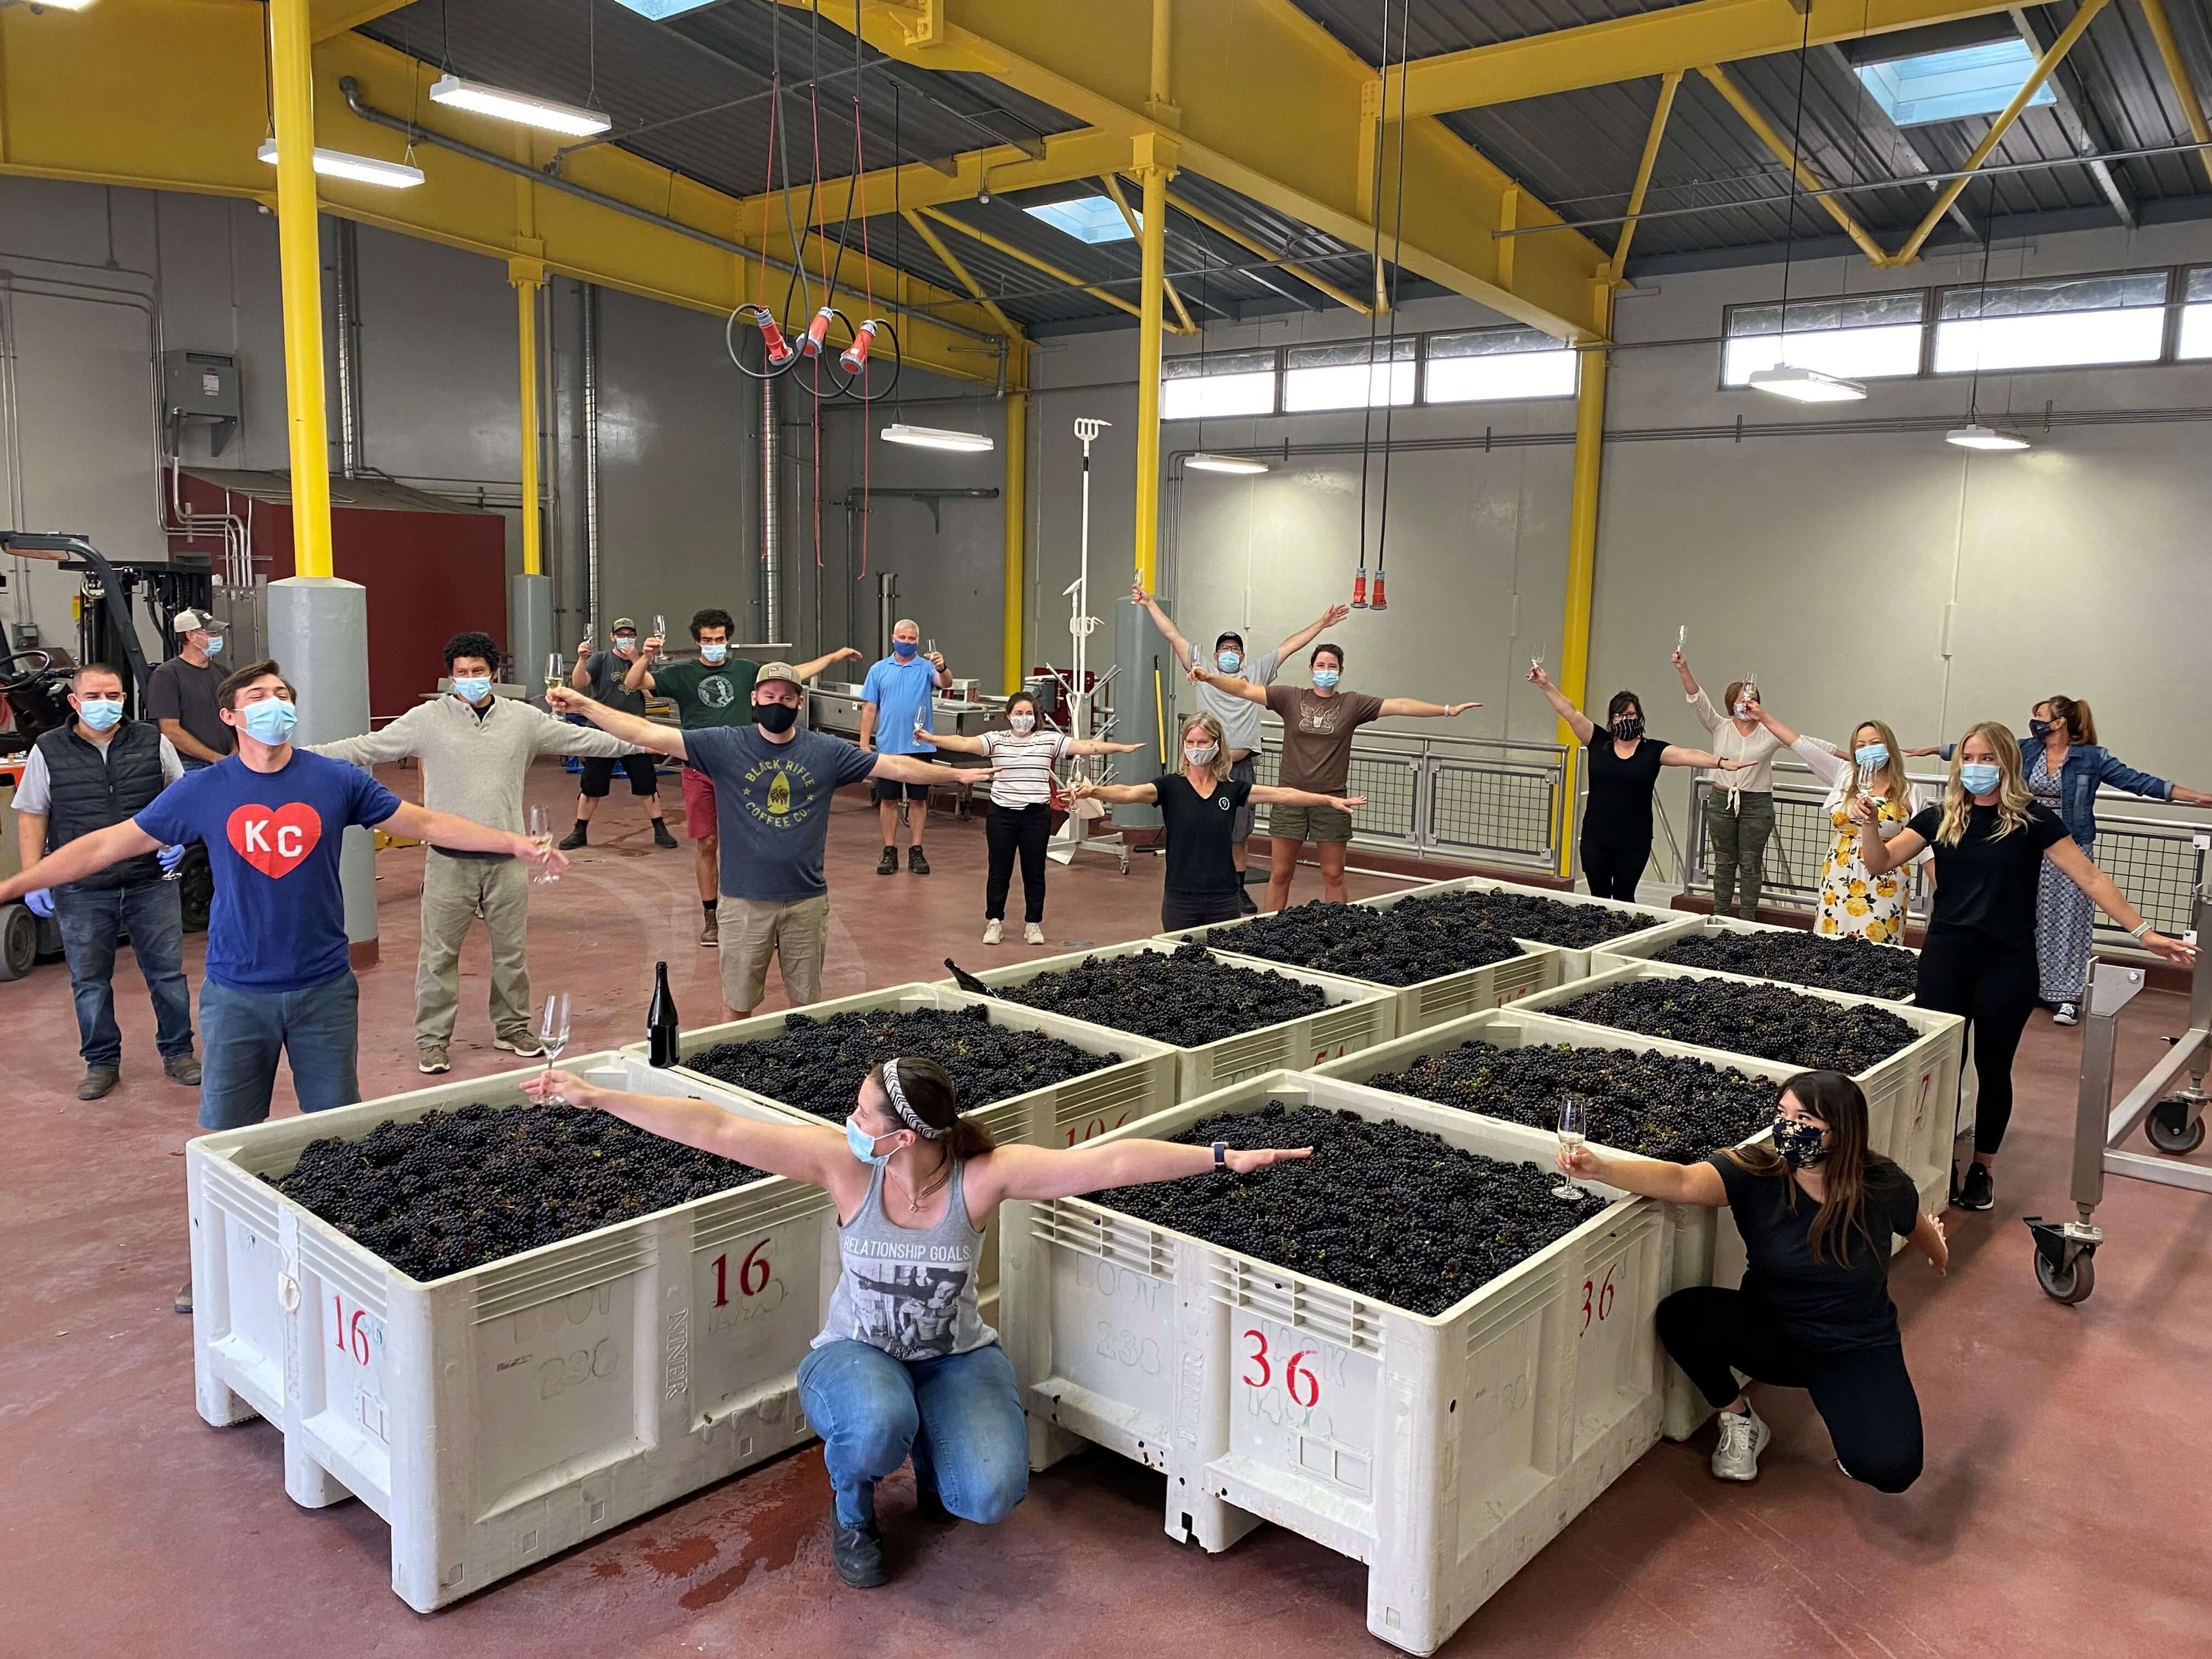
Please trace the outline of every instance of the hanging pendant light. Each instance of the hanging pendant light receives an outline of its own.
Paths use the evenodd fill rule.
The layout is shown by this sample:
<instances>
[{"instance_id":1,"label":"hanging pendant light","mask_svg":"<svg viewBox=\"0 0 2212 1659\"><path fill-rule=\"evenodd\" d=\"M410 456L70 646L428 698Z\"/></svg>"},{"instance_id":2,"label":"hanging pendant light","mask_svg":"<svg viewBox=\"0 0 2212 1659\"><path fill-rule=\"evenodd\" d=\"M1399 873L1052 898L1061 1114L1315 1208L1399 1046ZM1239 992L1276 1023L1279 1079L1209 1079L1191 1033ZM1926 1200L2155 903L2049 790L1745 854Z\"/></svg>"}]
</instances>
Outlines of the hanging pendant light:
<instances>
[{"instance_id":1,"label":"hanging pendant light","mask_svg":"<svg viewBox=\"0 0 2212 1659\"><path fill-rule=\"evenodd\" d=\"M1964 448L1984 451L2016 451L2032 447L2029 439L2014 431L1991 427L1973 418L1971 412L1968 423L1949 429L1945 435L1948 443Z\"/></svg>"},{"instance_id":2,"label":"hanging pendant light","mask_svg":"<svg viewBox=\"0 0 2212 1659\"><path fill-rule=\"evenodd\" d=\"M1255 458L1201 451L1187 454L1183 464L1187 469L1228 474L1244 475L1265 474L1271 470L1267 463Z\"/></svg>"},{"instance_id":3,"label":"hanging pendant light","mask_svg":"<svg viewBox=\"0 0 2212 1659\"><path fill-rule=\"evenodd\" d=\"M991 452L995 447L994 439L983 434L900 423L885 426L878 435L885 441L914 447L970 453Z\"/></svg>"},{"instance_id":4,"label":"hanging pendant light","mask_svg":"<svg viewBox=\"0 0 2212 1659\"><path fill-rule=\"evenodd\" d=\"M1863 400L1869 393L1862 383L1804 368L1787 364L1751 372L1747 382L1751 388L1802 403L1827 403Z\"/></svg>"}]
</instances>

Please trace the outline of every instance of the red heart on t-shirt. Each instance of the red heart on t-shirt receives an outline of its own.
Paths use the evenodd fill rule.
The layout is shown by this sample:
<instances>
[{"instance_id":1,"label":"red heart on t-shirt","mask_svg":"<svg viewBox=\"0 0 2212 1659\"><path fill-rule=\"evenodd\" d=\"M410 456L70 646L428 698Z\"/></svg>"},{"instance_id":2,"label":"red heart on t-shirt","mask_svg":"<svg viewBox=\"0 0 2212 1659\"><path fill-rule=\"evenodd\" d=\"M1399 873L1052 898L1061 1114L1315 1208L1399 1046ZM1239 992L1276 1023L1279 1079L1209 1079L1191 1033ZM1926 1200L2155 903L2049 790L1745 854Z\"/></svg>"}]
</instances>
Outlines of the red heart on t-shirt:
<instances>
[{"instance_id":1,"label":"red heart on t-shirt","mask_svg":"<svg viewBox=\"0 0 2212 1659\"><path fill-rule=\"evenodd\" d=\"M256 804L240 805L228 817L226 827L229 842L242 860L271 878L282 878L301 865L319 843L322 828L319 814L306 803L295 802L274 808Z\"/></svg>"}]
</instances>

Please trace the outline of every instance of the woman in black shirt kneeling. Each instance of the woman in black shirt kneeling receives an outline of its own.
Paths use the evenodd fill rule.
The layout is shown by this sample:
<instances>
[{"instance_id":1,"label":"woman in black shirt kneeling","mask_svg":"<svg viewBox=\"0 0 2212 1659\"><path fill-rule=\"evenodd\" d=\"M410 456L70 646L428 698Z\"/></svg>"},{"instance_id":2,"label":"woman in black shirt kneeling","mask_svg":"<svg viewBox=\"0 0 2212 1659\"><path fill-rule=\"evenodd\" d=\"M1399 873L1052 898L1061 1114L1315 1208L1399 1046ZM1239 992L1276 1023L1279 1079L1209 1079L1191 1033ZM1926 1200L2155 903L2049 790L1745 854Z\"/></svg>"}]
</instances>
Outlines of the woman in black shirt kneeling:
<instances>
[{"instance_id":1,"label":"woman in black shirt kneeling","mask_svg":"<svg viewBox=\"0 0 2212 1659\"><path fill-rule=\"evenodd\" d=\"M1234 863L1232 835L1238 808L1246 804L1326 806L1349 812L1365 804L1364 797L1334 797L1279 787L1246 784L1231 779L1222 726L1212 714L1197 713L1182 721L1181 741L1185 766L1180 773L1164 773L1152 782L1135 785L1077 785L1070 793L1110 804L1158 805L1164 823L1166 872L1161 919L1163 933L1237 920L1241 916L1242 878Z\"/></svg>"},{"instance_id":2,"label":"woman in black shirt kneeling","mask_svg":"<svg viewBox=\"0 0 2212 1659\"><path fill-rule=\"evenodd\" d=\"M1664 1201L1731 1208L1749 1263L1740 1290L1704 1285L1674 1292L1657 1309L1657 1333L1668 1352L1721 1413L1711 1469L1717 1479L1749 1482L1771 1433L1737 1384L1735 1372L1771 1385L1806 1388L1826 1424L1844 1474L1883 1492L1903 1492L1922 1470L1922 1422L1887 1283L1893 1237L1905 1237L1939 1273L1948 1270L1948 1247L1940 1221L1918 1212L1917 1188L1902 1168L1869 1151L1867 1104L1858 1085L1838 1072L1802 1073L1782 1085L1771 1145L1723 1152L1693 1165L1562 1149L1558 1163L1565 1172Z\"/></svg>"},{"instance_id":3,"label":"woman in black shirt kneeling","mask_svg":"<svg viewBox=\"0 0 2212 1659\"><path fill-rule=\"evenodd\" d=\"M2039 978L2035 940L2039 873L2046 859L2154 954L2185 966L2194 962L2196 948L2157 933L2073 840L2057 815L2034 802L2022 770L2019 742L2001 723L1984 722L1969 728L1954 757L1941 807L1926 807L1885 843L1877 835L1860 837L1868 870L1877 877L1931 847L1937 883L1933 912L1923 945L1916 994L1917 1006L1966 1017L1970 1021L1978 1086L1974 1157L1954 1199L1959 1207L1982 1212L1994 1207L1992 1164L2005 1133L2013 1106L2012 1065L2020 1038L2038 998ZM1853 804L1853 817L1871 823L1875 804L1862 797Z\"/></svg>"}]
</instances>

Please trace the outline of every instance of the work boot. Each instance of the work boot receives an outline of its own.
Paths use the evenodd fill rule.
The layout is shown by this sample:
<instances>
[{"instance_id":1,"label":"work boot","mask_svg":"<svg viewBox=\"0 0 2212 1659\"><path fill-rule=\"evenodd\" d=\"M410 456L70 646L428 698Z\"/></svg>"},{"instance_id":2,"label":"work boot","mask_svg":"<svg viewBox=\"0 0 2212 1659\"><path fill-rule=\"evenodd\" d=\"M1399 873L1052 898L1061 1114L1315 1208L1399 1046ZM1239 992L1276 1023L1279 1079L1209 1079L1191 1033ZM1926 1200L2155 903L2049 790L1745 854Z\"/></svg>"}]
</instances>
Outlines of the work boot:
<instances>
[{"instance_id":1,"label":"work boot","mask_svg":"<svg viewBox=\"0 0 2212 1659\"><path fill-rule=\"evenodd\" d=\"M706 917L699 939L699 943L703 946L719 946L719 913L710 913Z\"/></svg>"},{"instance_id":2,"label":"work boot","mask_svg":"<svg viewBox=\"0 0 2212 1659\"><path fill-rule=\"evenodd\" d=\"M923 848L918 845L908 848L908 871L914 874L926 876L932 872Z\"/></svg>"},{"instance_id":3,"label":"work boot","mask_svg":"<svg viewBox=\"0 0 2212 1659\"><path fill-rule=\"evenodd\" d=\"M680 844L669 830L664 819L654 818L652 823L653 838L656 847L665 849L674 849Z\"/></svg>"},{"instance_id":4,"label":"work boot","mask_svg":"<svg viewBox=\"0 0 2212 1659\"><path fill-rule=\"evenodd\" d=\"M836 1516L833 1498L832 1516L832 1561L838 1576L852 1588L878 1588L886 1582L880 1531L872 1522L856 1527L848 1527Z\"/></svg>"},{"instance_id":5,"label":"work boot","mask_svg":"<svg viewBox=\"0 0 2212 1659\"><path fill-rule=\"evenodd\" d=\"M118 1068L112 1066L88 1066L76 1091L76 1098L82 1101L93 1101L105 1097L117 1085L119 1077Z\"/></svg>"},{"instance_id":6,"label":"work boot","mask_svg":"<svg viewBox=\"0 0 2212 1659\"><path fill-rule=\"evenodd\" d=\"M424 1075L443 1074L451 1071L447 1046L441 1045L421 1047L418 1056L418 1071Z\"/></svg>"},{"instance_id":7,"label":"work boot","mask_svg":"<svg viewBox=\"0 0 2212 1659\"><path fill-rule=\"evenodd\" d=\"M879 876L889 876L896 874L899 867L896 847L886 845L883 849L876 871Z\"/></svg>"},{"instance_id":8,"label":"work boot","mask_svg":"<svg viewBox=\"0 0 2212 1659\"><path fill-rule=\"evenodd\" d=\"M581 820L576 822L572 830L558 844L560 850L573 851L587 846L587 825Z\"/></svg>"},{"instance_id":9,"label":"work boot","mask_svg":"<svg viewBox=\"0 0 2212 1659\"><path fill-rule=\"evenodd\" d=\"M202 1064L195 1056L187 1054L165 1059L163 1065L164 1073L180 1085L188 1087L198 1087L202 1078Z\"/></svg>"}]
</instances>

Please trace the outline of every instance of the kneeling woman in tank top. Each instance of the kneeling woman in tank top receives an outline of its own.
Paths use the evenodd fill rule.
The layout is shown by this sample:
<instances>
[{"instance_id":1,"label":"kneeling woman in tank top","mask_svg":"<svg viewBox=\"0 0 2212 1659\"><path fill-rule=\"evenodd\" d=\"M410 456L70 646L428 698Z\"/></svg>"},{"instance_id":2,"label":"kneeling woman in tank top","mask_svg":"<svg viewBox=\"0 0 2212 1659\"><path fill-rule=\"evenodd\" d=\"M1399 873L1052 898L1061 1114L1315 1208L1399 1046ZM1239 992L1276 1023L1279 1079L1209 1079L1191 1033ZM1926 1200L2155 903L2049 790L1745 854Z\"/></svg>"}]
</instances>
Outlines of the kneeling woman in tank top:
<instances>
[{"instance_id":1,"label":"kneeling woman in tank top","mask_svg":"<svg viewBox=\"0 0 2212 1659\"><path fill-rule=\"evenodd\" d=\"M825 1325L798 1374L806 1420L822 1435L833 1490L833 1564L846 1583L866 1589L885 1582L873 1487L912 1456L921 1507L985 1524L1000 1521L1026 1493L1028 1440L1012 1366L977 1310L976 1272L984 1229L1000 1201L1062 1197L1223 1170L1243 1175L1311 1150L1234 1150L1138 1139L1066 1151L994 1144L986 1130L959 1118L953 1079L933 1060L890 1060L869 1072L843 1129L752 1121L702 1101L610 1091L557 1070L524 1086L532 1097L608 1112L653 1133L826 1189L837 1204L842 1267Z\"/></svg>"}]
</instances>

